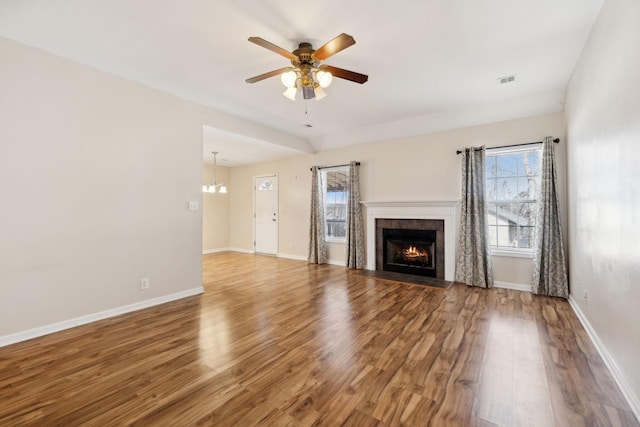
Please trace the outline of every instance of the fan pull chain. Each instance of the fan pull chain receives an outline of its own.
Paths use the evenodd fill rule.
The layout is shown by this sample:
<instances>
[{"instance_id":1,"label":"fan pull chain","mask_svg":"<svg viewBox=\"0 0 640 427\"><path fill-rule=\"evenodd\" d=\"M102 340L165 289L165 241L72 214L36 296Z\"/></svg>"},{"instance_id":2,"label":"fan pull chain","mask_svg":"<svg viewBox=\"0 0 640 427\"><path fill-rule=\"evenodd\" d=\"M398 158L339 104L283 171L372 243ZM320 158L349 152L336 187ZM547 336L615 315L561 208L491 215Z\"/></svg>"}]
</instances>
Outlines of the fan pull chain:
<instances>
[{"instance_id":1,"label":"fan pull chain","mask_svg":"<svg viewBox=\"0 0 640 427\"><path fill-rule=\"evenodd\" d=\"M308 108L307 110L308 104L306 98L305 101L305 115L308 115Z\"/></svg>"}]
</instances>

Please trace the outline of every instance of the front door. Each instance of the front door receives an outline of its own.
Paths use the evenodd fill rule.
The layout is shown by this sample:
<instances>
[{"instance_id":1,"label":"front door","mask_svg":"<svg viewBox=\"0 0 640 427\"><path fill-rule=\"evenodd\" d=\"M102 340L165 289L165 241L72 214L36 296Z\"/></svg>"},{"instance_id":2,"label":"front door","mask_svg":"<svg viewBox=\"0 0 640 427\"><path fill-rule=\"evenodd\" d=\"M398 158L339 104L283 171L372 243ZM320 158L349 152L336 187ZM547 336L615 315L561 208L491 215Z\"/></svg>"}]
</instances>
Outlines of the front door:
<instances>
[{"instance_id":1,"label":"front door","mask_svg":"<svg viewBox=\"0 0 640 427\"><path fill-rule=\"evenodd\" d=\"M278 251L278 175L270 175L266 176L254 177L254 249L256 253L276 255Z\"/></svg>"}]
</instances>

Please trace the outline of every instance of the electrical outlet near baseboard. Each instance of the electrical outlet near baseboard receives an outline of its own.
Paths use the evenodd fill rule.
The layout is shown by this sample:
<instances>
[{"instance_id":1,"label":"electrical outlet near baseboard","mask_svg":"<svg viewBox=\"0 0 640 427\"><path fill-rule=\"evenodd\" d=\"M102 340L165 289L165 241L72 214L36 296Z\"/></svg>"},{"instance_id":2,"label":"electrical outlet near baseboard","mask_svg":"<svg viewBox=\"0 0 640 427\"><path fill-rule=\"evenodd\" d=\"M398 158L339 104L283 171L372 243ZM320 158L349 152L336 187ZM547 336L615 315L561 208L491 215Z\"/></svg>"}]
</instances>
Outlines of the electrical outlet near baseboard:
<instances>
[{"instance_id":1,"label":"electrical outlet near baseboard","mask_svg":"<svg viewBox=\"0 0 640 427\"><path fill-rule=\"evenodd\" d=\"M140 281L140 288L141 290L145 290L149 289L150 285L149 278L142 278Z\"/></svg>"}]
</instances>

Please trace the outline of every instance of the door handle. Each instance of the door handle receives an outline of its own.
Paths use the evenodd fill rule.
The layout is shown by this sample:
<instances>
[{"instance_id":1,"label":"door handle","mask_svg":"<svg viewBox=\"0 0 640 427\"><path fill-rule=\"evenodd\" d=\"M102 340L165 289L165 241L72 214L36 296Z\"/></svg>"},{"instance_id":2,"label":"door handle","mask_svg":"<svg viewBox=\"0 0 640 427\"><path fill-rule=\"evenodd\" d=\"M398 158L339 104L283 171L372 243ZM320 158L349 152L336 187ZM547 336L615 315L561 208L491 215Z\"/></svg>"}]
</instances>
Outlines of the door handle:
<instances>
[{"instance_id":1,"label":"door handle","mask_svg":"<svg viewBox=\"0 0 640 427\"><path fill-rule=\"evenodd\" d=\"M276 222L276 219L274 218L271 220L274 222Z\"/></svg>"}]
</instances>

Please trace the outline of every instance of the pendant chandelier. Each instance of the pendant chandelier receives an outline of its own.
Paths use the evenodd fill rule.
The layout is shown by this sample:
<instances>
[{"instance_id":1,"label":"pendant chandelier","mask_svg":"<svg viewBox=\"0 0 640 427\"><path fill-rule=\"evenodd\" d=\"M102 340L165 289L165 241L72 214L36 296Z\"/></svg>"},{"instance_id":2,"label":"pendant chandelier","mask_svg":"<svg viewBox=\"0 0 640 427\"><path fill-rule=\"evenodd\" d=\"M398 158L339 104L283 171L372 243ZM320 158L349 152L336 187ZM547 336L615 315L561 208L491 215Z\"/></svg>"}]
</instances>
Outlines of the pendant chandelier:
<instances>
[{"instance_id":1,"label":"pendant chandelier","mask_svg":"<svg viewBox=\"0 0 640 427\"><path fill-rule=\"evenodd\" d=\"M217 163L217 156L218 152L211 152L214 156L214 164L213 162L214 170L214 179L212 185L203 185L202 191L206 193L227 193L227 187L222 183L217 183L216 175Z\"/></svg>"}]
</instances>

